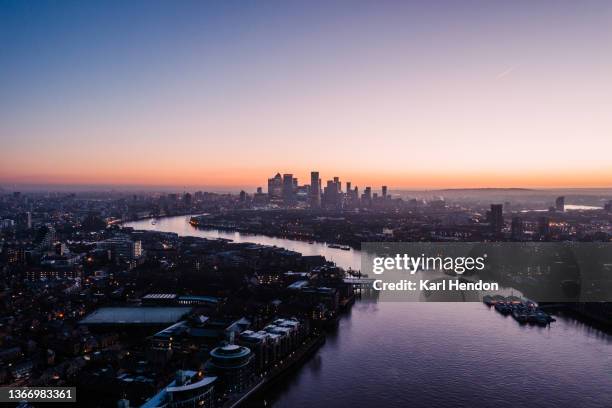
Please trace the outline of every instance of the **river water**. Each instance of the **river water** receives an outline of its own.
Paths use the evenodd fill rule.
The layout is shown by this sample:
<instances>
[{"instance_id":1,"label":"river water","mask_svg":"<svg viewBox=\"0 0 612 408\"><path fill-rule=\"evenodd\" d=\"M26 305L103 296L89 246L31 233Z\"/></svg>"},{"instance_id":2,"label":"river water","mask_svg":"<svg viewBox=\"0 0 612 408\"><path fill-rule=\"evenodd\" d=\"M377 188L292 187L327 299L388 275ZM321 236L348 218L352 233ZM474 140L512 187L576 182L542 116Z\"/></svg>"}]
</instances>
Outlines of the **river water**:
<instances>
[{"instance_id":1,"label":"river water","mask_svg":"<svg viewBox=\"0 0 612 408\"><path fill-rule=\"evenodd\" d=\"M565 316L554 316L558 319L548 327L519 325L510 317L504 317L481 303L443 303L385 302L367 298L356 302L350 311L341 318L337 328L313 357L266 396L268 406L288 408L351 407L612 407L612 336ZM280 246L307 255L322 255L345 268L360 269L361 255L359 251L328 248L324 243L312 243L234 232L195 229L188 222L189 217L180 216L158 219L154 226L149 219L125 224L138 229L175 232L179 234Z\"/></svg>"}]
</instances>

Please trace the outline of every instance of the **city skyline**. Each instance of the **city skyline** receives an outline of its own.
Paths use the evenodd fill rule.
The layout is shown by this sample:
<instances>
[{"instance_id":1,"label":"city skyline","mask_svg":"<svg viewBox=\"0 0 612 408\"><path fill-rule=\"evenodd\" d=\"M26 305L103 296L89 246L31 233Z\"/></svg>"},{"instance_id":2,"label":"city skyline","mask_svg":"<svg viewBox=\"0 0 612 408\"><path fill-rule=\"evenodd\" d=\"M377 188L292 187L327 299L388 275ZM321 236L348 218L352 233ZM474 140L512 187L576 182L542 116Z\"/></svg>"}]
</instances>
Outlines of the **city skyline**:
<instances>
[{"instance_id":1,"label":"city skyline","mask_svg":"<svg viewBox=\"0 0 612 408\"><path fill-rule=\"evenodd\" d=\"M612 335L612 1L370 0L259 1L143 0L0 0L0 400L24 408L45 403L92 408L147 408L490 407L611 407L609 349Z\"/></svg>"},{"instance_id":2,"label":"city skyline","mask_svg":"<svg viewBox=\"0 0 612 408\"><path fill-rule=\"evenodd\" d=\"M222 4L184 3L180 7L162 2L98 3L3 3L0 7L0 35L4 38L0 71L1 185L63 184L70 185L209 186L213 188L255 188L274 171L292 172L305 181L311 169L364 186L388 184L390 188L449 188L520 187L533 188L612 187L611 141L612 57L607 46L612 38L612 4L599 2L475 3L468 7L451 2L427 3L343 3L246 5L227 1Z\"/></svg>"}]
</instances>

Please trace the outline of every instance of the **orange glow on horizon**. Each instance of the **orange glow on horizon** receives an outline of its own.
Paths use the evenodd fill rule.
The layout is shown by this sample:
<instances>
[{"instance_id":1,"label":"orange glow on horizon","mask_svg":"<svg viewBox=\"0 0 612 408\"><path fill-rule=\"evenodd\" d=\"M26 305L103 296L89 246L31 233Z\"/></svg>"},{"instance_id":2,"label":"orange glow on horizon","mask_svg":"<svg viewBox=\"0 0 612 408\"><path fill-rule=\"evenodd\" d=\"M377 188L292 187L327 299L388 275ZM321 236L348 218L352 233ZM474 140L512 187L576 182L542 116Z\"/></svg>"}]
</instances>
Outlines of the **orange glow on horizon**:
<instances>
[{"instance_id":1,"label":"orange glow on horizon","mask_svg":"<svg viewBox=\"0 0 612 408\"><path fill-rule=\"evenodd\" d=\"M376 190L385 184L391 189L434 189L457 188L612 188L612 170L586 171L524 172L506 173L490 171L476 172L463 171L435 172L416 171L393 174L386 172L367 172L362 170L344 171L317 168L324 187L326 182L337 175L343 183L350 182L361 189L369 185ZM278 173L292 173L298 180L300 185L310 184L310 170L305 169L263 168L229 168L216 172L206 169L179 170L173 172L160 169L154 173L147 171L110 171L90 172L84 171L79 174L66 173L17 175L6 172L0 179L1 184L80 185L155 186L226 188L252 188L261 187L267 191L267 179Z\"/></svg>"}]
</instances>

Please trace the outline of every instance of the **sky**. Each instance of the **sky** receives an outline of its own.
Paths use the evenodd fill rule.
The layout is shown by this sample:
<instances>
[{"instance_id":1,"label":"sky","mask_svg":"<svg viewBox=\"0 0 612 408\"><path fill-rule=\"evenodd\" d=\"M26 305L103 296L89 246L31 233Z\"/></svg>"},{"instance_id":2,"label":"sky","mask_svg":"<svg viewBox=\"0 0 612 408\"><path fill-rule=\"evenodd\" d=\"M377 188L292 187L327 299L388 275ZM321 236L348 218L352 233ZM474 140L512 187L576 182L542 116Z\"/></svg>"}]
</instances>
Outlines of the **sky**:
<instances>
[{"instance_id":1,"label":"sky","mask_svg":"<svg viewBox=\"0 0 612 408\"><path fill-rule=\"evenodd\" d=\"M267 178L278 172L291 173L307 184L310 170L319 170L324 181L335 176L359 186L386 184L393 188L530 187L612 187L612 2L606 1L301 1L0 1L0 184L156 185L265 188Z\"/></svg>"}]
</instances>

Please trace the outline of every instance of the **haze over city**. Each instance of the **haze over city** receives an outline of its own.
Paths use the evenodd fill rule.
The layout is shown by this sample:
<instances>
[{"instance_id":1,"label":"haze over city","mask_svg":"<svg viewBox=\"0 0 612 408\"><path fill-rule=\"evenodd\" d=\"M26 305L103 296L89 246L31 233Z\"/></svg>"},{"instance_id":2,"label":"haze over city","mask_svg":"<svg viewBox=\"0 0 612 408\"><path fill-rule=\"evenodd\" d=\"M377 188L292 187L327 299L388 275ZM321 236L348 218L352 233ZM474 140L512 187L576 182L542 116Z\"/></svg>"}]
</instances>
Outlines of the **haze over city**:
<instances>
[{"instance_id":1,"label":"haze over city","mask_svg":"<svg viewBox=\"0 0 612 408\"><path fill-rule=\"evenodd\" d=\"M206 186L222 188L254 188L278 171L292 173L304 181L314 168L326 178L336 176L360 186L385 184L397 188L524 187L612 187L611 143L612 105L611 3L605 2L474 2L472 7L445 1L414 3L329 2L296 4L273 2L264 4L183 2L180 8L169 2L91 3L70 2L56 3L3 2L0 11L1 56L0 94L0 185L60 185Z\"/></svg>"},{"instance_id":2,"label":"haze over city","mask_svg":"<svg viewBox=\"0 0 612 408\"><path fill-rule=\"evenodd\" d=\"M434 408L611 407L612 277L612 1L526 0L504 1L478 0L179 1L157 0L0 0L0 405L24 408L50 405L95 408Z\"/></svg>"}]
</instances>

